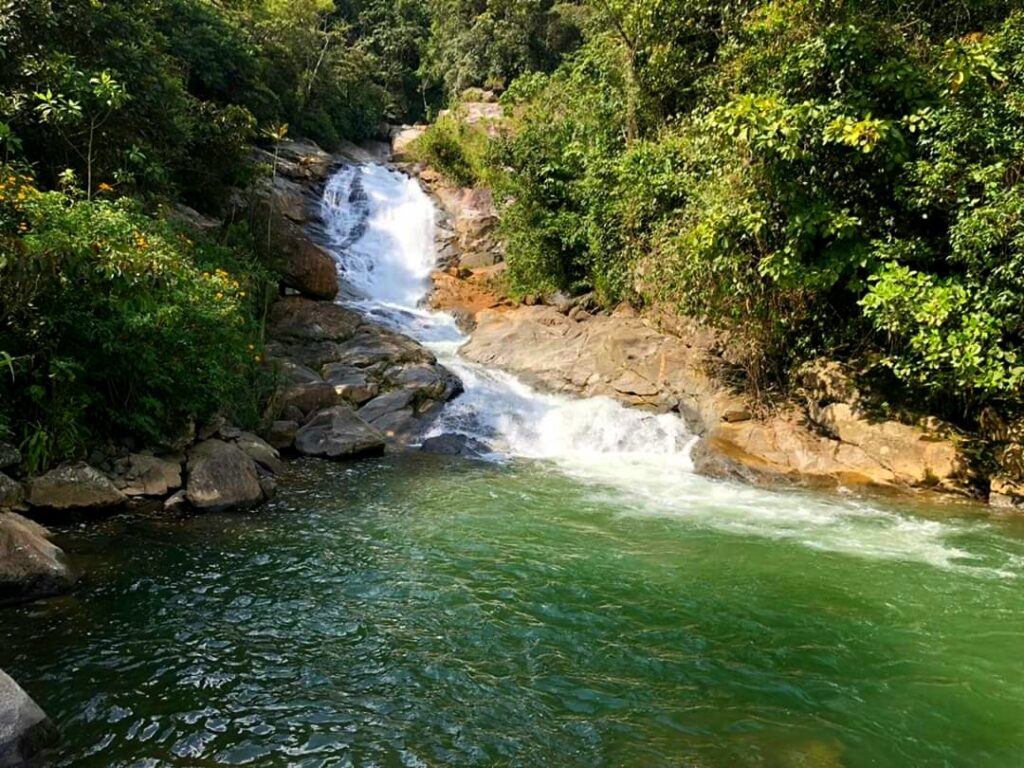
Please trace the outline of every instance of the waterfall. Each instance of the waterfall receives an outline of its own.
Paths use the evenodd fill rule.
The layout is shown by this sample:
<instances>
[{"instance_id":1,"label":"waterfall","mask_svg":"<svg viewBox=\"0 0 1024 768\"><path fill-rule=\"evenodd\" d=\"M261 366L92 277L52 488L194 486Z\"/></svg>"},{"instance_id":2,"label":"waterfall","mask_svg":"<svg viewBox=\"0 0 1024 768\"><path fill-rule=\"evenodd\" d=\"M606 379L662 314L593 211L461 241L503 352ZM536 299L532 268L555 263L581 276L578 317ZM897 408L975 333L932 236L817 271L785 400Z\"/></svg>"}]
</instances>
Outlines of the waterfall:
<instances>
[{"instance_id":1,"label":"waterfall","mask_svg":"<svg viewBox=\"0 0 1024 768\"><path fill-rule=\"evenodd\" d=\"M433 203L414 180L379 165L345 166L330 179L323 195L321 212L332 249L339 255L342 277L353 297L350 303L364 313L430 347L442 363L462 379L466 392L444 411L431 433L456 432L481 440L504 455L565 460L610 455L625 459L665 458L684 469L689 466L685 450L691 439L682 421L675 414L654 415L627 408L607 398L580 400L540 393L503 372L490 370L461 359L456 351L466 340L450 314L426 310L421 306L430 286L429 276L436 263L434 240L435 214Z\"/></svg>"},{"instance_id":2,"label":"waterfall","mask_svg":"<svg viewBox=\"0 0 1024 768\"><path fill-rule=\"evenodd\" d=\"M491 445L495 459L541 459L562 473L578 479L604 500L610 493L626 514L683 519L717 530L796 542L815 549L882 559L911 559L942 567L1006 576L1011 571L978 567L978 557L957 544L965 530L955 521L930 520L839 495L827 497L793 491L777 492L709 480L693 473L688 450L695 440L677 414L658 415L627 408L608 398L575 399L538 392L513 376L463 360L457 350L467 340L451 315L422 307L436 261L434 241L435 206L415 180L377 164L343 166L330 180L323 195L321 212L326 234L342 275L344 302L372 319L420 341L433 350L440 361L462 379L466 392L446 407L427 436L454 431Z\"/></svg>"}]
</instances>

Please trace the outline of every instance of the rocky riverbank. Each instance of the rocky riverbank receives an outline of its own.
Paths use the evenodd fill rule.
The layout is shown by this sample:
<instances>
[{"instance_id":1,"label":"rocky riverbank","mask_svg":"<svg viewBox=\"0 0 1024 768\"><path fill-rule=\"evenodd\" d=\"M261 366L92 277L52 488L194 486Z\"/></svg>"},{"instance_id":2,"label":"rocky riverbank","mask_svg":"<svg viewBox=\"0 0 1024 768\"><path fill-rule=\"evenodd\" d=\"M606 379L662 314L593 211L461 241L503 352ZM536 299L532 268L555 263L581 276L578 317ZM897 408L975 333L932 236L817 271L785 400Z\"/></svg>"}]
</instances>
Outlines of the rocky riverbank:
<instances>
[{"instance_id":1,"label":"rocky riverbank","mask_svg":"<svg viewBox=\"0 0 1024 768\"><path fill-rule=\"evenodd\" d=\"M515 303L503 292L501 274L505 254L494 232L499 213L486 190L455 188L433 169L413 161L409 149L423 127L395 132L394 146L401 168L419 178L444 215L438 242L443 267L434 275L433 308L453 311L472 338L462 351L468 359L514 373L541 389L582 397L607 396L636 408L677 412L700 439L692 454L697 472L762 485L793 484L823 488L868 487L899 491L940 491L968 498L989 485L989 500L994 506L1017 507L1024 499L1023 490L1001 477L979 478L965 456L968 437L933 418L920 418L909 423L882 416L848 370L836 362L821 360L797 370L788 396L766 408L730 381L731 359L728 339L693 321L656 308L638 312L624 305L612 312L600 310L589 297L528 296ZM483 112L466 107L480 123L501 121L500 109L489 102Z\"/></svg>"}]
</instances>

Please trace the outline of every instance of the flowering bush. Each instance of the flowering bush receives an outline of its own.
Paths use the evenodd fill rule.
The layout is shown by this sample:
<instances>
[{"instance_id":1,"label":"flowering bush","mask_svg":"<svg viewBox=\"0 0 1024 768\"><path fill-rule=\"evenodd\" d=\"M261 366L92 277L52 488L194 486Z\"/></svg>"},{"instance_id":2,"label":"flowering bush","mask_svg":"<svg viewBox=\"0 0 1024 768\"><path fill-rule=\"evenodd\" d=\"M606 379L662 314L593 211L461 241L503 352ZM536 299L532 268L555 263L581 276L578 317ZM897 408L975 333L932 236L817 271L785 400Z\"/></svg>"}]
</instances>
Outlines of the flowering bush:
<instances>
[{"instance_id":1,"label":"flowering bush","mask_svg":"<svg viewBox=\"0 0 1024 768\"><path fill-rule=\"evenodd\" d=\"M261 295L260 270L228 248L196 241L167 222L147 215L138 204L127 199L86 201L60 192L39 192L28 178L4 171L0 189L0 347L12 361L0 385L0 407L16 436L43 444L40 455L53 460L74 455L88 438L129 433L156 442L177 432L189 418L203 419L219 408L240 408L240 397L251 390L258 352L255 296Z\"/></svg>"}]
</instances>

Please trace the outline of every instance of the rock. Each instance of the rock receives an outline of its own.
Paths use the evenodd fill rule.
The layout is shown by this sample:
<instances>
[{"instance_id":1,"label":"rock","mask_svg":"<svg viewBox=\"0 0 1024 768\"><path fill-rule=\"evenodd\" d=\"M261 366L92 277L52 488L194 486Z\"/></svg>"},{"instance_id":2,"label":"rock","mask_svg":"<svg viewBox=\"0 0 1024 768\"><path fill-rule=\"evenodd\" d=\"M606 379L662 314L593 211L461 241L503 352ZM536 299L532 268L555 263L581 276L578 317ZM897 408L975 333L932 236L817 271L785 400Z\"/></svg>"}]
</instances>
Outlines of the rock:
<instances>
[{"instance_id":1,"label":"rock","mask_svg":"<svg viewBox=\"0 0 1024 768\"><path fill-rule=\"evenodd\" d=\"M373 399L358 411L359 417L369 423L373 423L390 414L407 410L411 412L414 397L414 393L409 390L399 390L385 394Z\"/></svg>"},{"instance_id":2,"label":"rock","mask_svg":"<svg viewBox=\"0 0 1024 768\"><path fill-rule=\"evenodd\" d=\"M315 384L323 382L323 378L315 371L294 361L286 359L275 360L274 364L282 380L287 383L294 384Z\"/></svg>"},{"instance_id":3,"label":"rock","mask_svg":"<svg viewBox=\"0 0 1024 768\"><path fill-rule=\"evenodd\" d=\"M881 466L892 472L896 481L913 485L937 484L941 481L953 478L961 469L959 452L953 443L930 434L923 429L890 420L869 420L848 403L833 403L819 410L815 421L828 434L843 443L860 448Z\"/></svg>"},{"instance_id":4,"label":"rock","mask_svg":"<svg viewBox=\"0 0 1024 768\"><path fill-rule=\"evenodd\" d=\"M299 429L295 441L296 450L305 455L338 459L383 454L385 447L385 439L383 434L360 417L348 406L339 405L321 411L314 415L306 425Z\"/></svg>"},{"instance_id":5,"label":"rock","mask_svg":"<svg viewBox=\"0 0 1024 768\"><path fill-rule=\"evenodd\" d=\"M384 378L393 388L411 390L417 399L437 399L442 398L452 376L441 366L420 365L404 367L389 369Z\"/></svg>"},{"instance_id":6,"label":"rock","mask_svg":"<svg viewBox=\"0 0 1024 768\"><path fill-rule=\"evenodd\" d=\"M417 125L413 126L401 126L394 133L391 143L391 150L394 158L399 161L412 158L412 146L425 132L428 126L424 125Z\"/></svg>"},{"instance_id":7,"label":"rock","mask_svg":"<svg viewBox=\"0 0 1024 768\"><path fill-rule=\"evenodd\" d=\"M271 499L276 494L277 488L277 482L273 476L269 475L262 475L259 479L260 486L266 499Z\"/></svg>"},{"instance_id":8,"label":"rock","mask_svg":"<svg viewBox=\"0 0 1024 768\"><path fill-rule=\"evenodd\" d=\"M176 203L169 208L168 214L170 218L189 227L194 230L208 235L217 232L223 225L222 221L202 214L192 208L180 203Z\"/></svg>"},{"instance_id":9,"label":"rock","mask_svg":"<svg viewBox=\"0 0 1024 768\"><path fill-rule=\"evenodd\" d=\"M307 196L305 187L279 174L273 181L267 180L261 193L269 197L274 210L296 223L304 224L310 220L310 201Z\"/></svg>"},{"instance_id":10,"label":"rock","mask_svg":"<svg viewBox=\"0 0 1024 768\"><path fill-rule=\"evenodd\" d=\"M454 243L458 252L458 266L472 270L492 266L504 260L503 253L494 233L498 220L497 212L491 192L483 188L454 188L440 185L434 191L435 196L450 220L454 235Z\"/></svg>"},{"instance_id":11,"label":"rock","mask_svg":"<svg viewBox=\"0 0 1024 768\"><path fill-rule=\"evenodd\" d=\"M254 461L240 447L215 439L210 439L195 446L188 453L188 478L185 491L188 502L194 507L201 510L216 511L254 506L263 500L263 492L260 486Z\"/></svg>"},{"instance_id":12,"label":"rock","mask_svg":"<svg viewBox=\"0 0 1024 768\"><path fill-rule=\"evenodd\" d=\"M274 448L280 450L291 448L294 443L295 438L299 428L299 424L295 421L289 420L281 420L273 422L267 433L267 442Z\"/></svg>"},{"instance_id":13,"label":"rock","mask_svg":"<svg viewBox=\"0 0 1024 768\"><path fill-rule=\"evenodd\" d=\"M187 506L188 502L187 494L183 489L173 494L164 501L163 507L165 511L176 511L182 509Z\"/></svg>"},{"instance_id":14,"label":"rock","mask_svg":"<svg viewBox=\"0 0 1024 768\"><path fill-rule=\"evenodd\" d=\"M11 509L20 508L24 501L24 491L20 483L15 481L0 471L0 509Z\"/></svg>"},{"instance_id":15,"label":"rock","mask_svg":"<svg viewBox=\"0 0 1024 768\"><path fill-rule=\"evenodd\" d=\"M199 441L204 441L219 435L222 429L227 426L227 421L223 415L217 414L199 429L196 436Z\"/></svg>"},{"instance_id":16,"label":"rock","mask_svg":"<svg viewBox=\"0 0 1024 768\"><path fill-rule=\"evenodd\" d=\"M294 406L290 406L283 409L280 415L282 421L293 421L300 425L305 422L306 416L303 412Z\"/></svg>"},{"instance_id":17,"label":"rock","mask_svg":"<svg viewBox=\"0 0 1024 768\"><path fill-rule=\"evenodd\" d=\"M379 394L380 388L379 384L370 380L366 373L361 369L346 365L332 364L324 368L323 377L329 384L333 386L336 394L354 405L362 405Z\"/></svg>"},{"instance_id":18,"label":"rock","mask_svg":"<svg viewBox=\"0 0 1024 768\"><path fill-rule=\"evenodd\" d=\"M707 438L694 457L699 471L763 484L796 483L812 486L860 485L960 489L962 470L957 444L942 431L865 417L852 404L827 401L834 396L857 396L842 370L829 367L805 374L801 382L808 394L808 410L782 405L768 420L753 419L749 400L711 376L708 370L722 362L727 347L721 336L685 318L668 317L676 333L661 331L666 323L654 316L640 317L594 315L579 323L580 302L567 317L550 306L521 307L512 311L487 310L477 314L477 328L461 352L467 359L509 370L539 388L585 397L608 396L628 405L658 411L679 410L692 431ZM808 428L808 412L816 428Z\"/></svg>"},{"instance_id":19,"label":"rock","mask_svg":"<svg viewBox=\"0 0 1024 768\"><path fill-rule=\"evenodd\" d=\"M344 399L336 390L334 386L320 379L317 383L296 384L290 387L283 392L280 399L280 406L282 410L293 408L297 409L304 417L309 414L340 403Z\"/></svg>"},{"instance_id":20,"label":"rock","mask_svg":"<svg viewBox=\"0 0 1024 768\"><path fill-rule=\"evenodd\" d=\"M62 466L29 482L27 498L30 505L36 507L59 510L97 509L115 507L124 503L128 499L112 482L109 478L94 468L82 462Z\"/></svg>"},{"instance_id":21,"label":"rock","mask_svg":"<svg viewBox=\"0 0 1024 768\"><path fill-rule=\"evenodd\" d=\"M244 432L236 439L235 444L240 448L261 467L274 474L281 474L285 468L278 451L269 444L254 434Z\"/></svg>"},{"instance_id":22,"label":"rock","mask_svg":"<svg viewBox=\"0 0 1024 768\"><path fill-rule=\"evenodd\" d=\"M722 415L722 421L729 423L737 423L751 420L753 417L751 413L748 409L740 407L727 409Z\"/></svg>"},{"instance_id":23,"label":"rock","mask_svg":"<svg viewBox=\"0 0 1024 768\"><path fill-rule=\"evenodd\" d=\"M304 295L319 299L332 300L338 295L339 288L336 263L332 255L319 245L309 240L296 238L282 249L282 260L279 264L283 284L298 291Z\"/></svg>"},{"instance_id":24,"label":"rock","mask_svg":"<svg viewBox=\"0 0 1024 768\"><path fill-rule=\"evenodd\" d=\"M125 484L122 490L125 495L130 497L143 496L160 497L181 488L181 461L174 459L170 460L142 454L132 454L128 457L126 470L123 476Z\"/></svg>"},{"instance_id":25,"label":"rock","mask_svg":"<svg viewBox=\"0 0 1024 768\"><path fill-rule=\"evenodd\" d=\"M427 453L431 453L440 455L478 458L492 452L490 447L475 439L462 434L452 433L447 433L423 440L420 450Z\"/></svg>"},{"instance_id":26,"label":"rock","mask_svg":"<svg viewBox=\"0 0 1024 768\"><path fill-rule=\"evenodd\" d=\"M9 444L0 442L0 470L4 470L17 465L21 463L21 455L17 448Z\"/></svg>"},{"instance_id":27,"label":"rock","mask_svg":"<svg viewBox=\"0 0 1024 768\"><path fill-rule=\"evenodd\" d=\"M21 768L30 764L42 751L56 740L57 736L56 728L43 711L13 679L0 669L0 768Z\"/></svg>"},{"instance_id":28,"label":"rock","mask_svg":"<svg viewBox=\"0 0 1024 768\"><path fill-rule=\"evenodd\" d=\"M301 297L288 297L279 300L272 306L268 319L268 328L272 338L287 341L345 341L352 338L364 323L356 313L330 302L316 301Z\"/></svg>"},{"instance_id":29,"label":"rock","mask_svg":"<svg viewBox=\"0 0 1024 768\"><path fill-rule=\"evenodd\" d=\"M1024 509L1024 484L1009 477L997 475L990 479L990 492L988 498L988 502L991 506L1004 509L1013 509L1017 510Z\"/></svg>"},{"instance_id":30,"label":"rock","mask_svg":"<svg viewBox=\"0 0 1024 768\"><path fill-rule=\"evenodd\" d=\"M63 551L48 540L49 532L38 524L12 512L2 512L0 516L0 605L30 600L62 593L72 588L79 577L67 564Z\"/></svg>"},{"instance_id":31,"label":"rock","mask_svg":"<svg viewBox=\"0 0 1024 768\"><path fill-rule=\"evenodd\" d=\"M335 163L334 158L312 142L287 139L278 144L276 165L277 175L299 182L315 182L326 178ZM251 152L251 159L270 168L275 164L274 152L254 147Z\"/></svg>"}]
</instances>

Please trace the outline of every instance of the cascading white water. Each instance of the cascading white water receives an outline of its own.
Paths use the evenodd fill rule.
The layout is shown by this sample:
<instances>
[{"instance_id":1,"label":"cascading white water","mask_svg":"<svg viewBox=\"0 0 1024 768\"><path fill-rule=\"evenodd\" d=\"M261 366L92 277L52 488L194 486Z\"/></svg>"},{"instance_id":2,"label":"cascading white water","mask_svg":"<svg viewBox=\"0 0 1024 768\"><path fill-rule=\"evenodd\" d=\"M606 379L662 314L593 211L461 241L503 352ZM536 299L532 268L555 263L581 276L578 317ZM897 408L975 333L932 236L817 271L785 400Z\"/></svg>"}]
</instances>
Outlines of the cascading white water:
<instances>
[{"instance_id":1,"label":"cascading white water","mask_svg":"<svg viewBox=\"0 0 1024 768\"><path fill-rule=\"evenodd\" d=\"M798 541L812 548L876 558L916 560L991 576L1015 575L1018 569L1008 570L953 543L968 530L956 522L930 520L902 514L852 499L770 491L704 479L692 473L687 451L693 441L680 418L672 414L654 415L627 408L607 398L573 399L539 393L510 375L465 361L456 352L466 340L449 314L426 310L421 306L435 262L433 204L416 181L378 164L344 166L329 180L322 201L322 219L342 275L346 303L369 316L430 346L443 364L463 379L465 393L447 407L430 433L458 432L490 444L498 455L548 460L560 471L590 485L595 495L615 494L625 514L681 518L719 530Z\"/></svg>"},{"instance_id":2,"label":"cascading white water","mask_svg":"<svg viewBox=\"0 0 1024 768\"><path fill-rule=\"evenodd\" d=\"M331 245L340 256L342 275L353 296L350 303L372 317L430 346L442 363L462 379L466 392L443 413L432 433L457 432L481 440L503 454L537 458L562 459L613 454L622 459L659 457L682 469L688 466L685 449L690 440L682 421L671 415L657 416L626 408L609 399L576 400L538 393L511 376L475 365L458 357L457 350L466 340L449 314L424 310L420 305L429 287L429 276L436 263L434 240L434 206L415 181L377 164L342 167L327 183L322 203L322 216Z\"/></svg>"}]
</instances>

